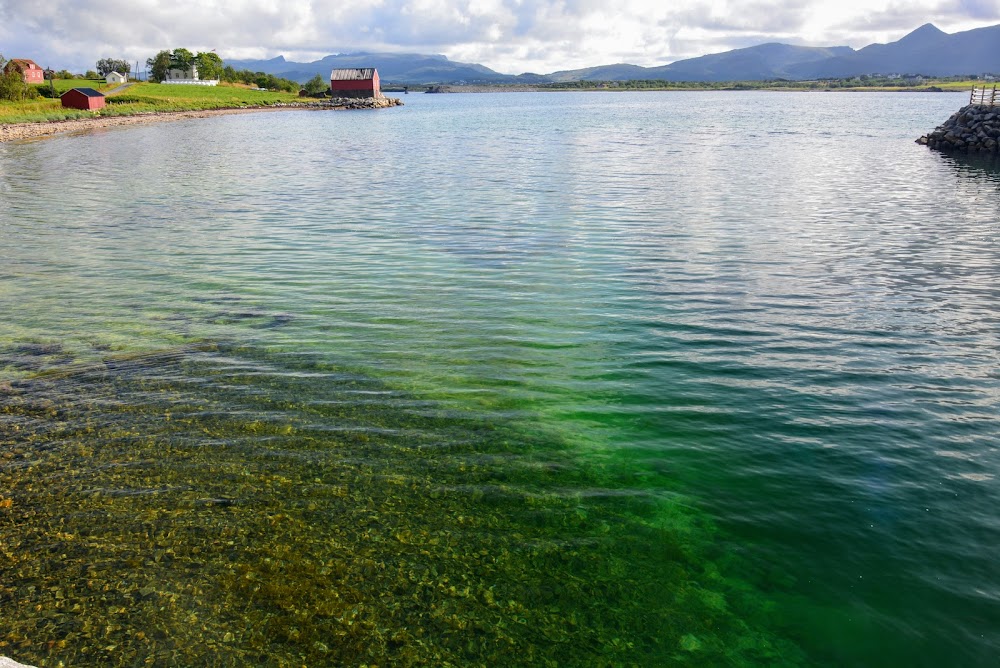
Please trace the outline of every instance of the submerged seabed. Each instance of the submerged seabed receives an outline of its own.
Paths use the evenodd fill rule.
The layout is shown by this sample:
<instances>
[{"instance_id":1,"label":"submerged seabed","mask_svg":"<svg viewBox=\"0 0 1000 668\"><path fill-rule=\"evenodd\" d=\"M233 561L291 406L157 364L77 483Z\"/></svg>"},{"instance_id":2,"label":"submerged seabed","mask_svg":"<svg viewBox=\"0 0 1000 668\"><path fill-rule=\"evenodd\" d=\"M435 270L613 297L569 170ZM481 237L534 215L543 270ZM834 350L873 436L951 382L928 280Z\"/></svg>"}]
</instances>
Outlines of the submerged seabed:
<instances>
[{"instance_id":1,"label":"submerged seabed","mask_svg":"<svg viewBox=\"0 0 1000 668\"><path fill-rule=\"evenodd\" d=\"M636 488L633 469L582 463L570 444L527 423L497 423L413 397L353 371L302 355L271 355L245 346L204 344L45 372L0 386L0 549L0 608L3 612L0 652L39 665L462 665L649 665L798 664L800 652L771 627L767 599L727 573L726 557L713 552L711 525L682 501ZM8 364L58 360L60 348L39 346L6 350Z\"/></svg>"}]
</instances>

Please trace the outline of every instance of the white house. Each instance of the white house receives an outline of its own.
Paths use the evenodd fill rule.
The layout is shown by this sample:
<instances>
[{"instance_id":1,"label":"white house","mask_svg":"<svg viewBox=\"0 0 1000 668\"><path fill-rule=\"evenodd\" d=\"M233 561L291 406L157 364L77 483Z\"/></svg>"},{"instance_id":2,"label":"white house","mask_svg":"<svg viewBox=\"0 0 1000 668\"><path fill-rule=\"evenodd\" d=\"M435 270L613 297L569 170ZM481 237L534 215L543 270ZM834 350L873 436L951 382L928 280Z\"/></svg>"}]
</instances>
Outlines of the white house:
<instances>
[{"instance_id":1,"label":"white house","mask_svg":"<svg viewBox=\"0 0 1000 668\"><path fill-rule=\"evenodd\" d=\"M192 64L190 68L185 70L177 69L168 69L166 78L161 82L165 84L189 84L209 86L216 86L220 82L217 80L203 80L199 79L198 71L196 65Z\"/></svg>"},{"instance_id":2,"label":"white house","mask_svg":"<svg viewBox=\"0 0 1000 668\"><path fill-rule=\"evenodd\" d=\"M112 71L105 76L106 83L111 84L122 84L128 82L128 76L114 71Z\"/></svg>"}]
</instances>

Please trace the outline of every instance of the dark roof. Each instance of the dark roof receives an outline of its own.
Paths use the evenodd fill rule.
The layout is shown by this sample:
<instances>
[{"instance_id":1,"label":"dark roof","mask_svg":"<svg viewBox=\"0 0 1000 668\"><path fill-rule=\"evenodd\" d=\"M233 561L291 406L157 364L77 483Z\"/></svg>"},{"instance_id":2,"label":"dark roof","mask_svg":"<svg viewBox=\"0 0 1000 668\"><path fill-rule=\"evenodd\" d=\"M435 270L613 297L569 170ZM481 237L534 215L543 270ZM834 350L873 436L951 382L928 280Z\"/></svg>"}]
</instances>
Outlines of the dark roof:
<instances>
[{"instance_id":1,"label":"dark roof","mask_svg":"<svg viewBox=\"0 0 1000 668\"><path fill-rule=\"evenodd\" d=\"M70 92L75 91L79 92L83 94L88 97L104 97L103 93L91 88L87 87L81 88L75 88L62 94L64 95Z\"/></svg>"},{"instance_id":2,"label":"dark roof","mask_svg":"<svg viewBox=\"0 0 1000 668\"><path fill-rule=\"evenodd\" d=\"M373 80L376 73L376 68L348 68L346 69L334 69L331 73L331 80Z\"/></svg>"}]
</instances>

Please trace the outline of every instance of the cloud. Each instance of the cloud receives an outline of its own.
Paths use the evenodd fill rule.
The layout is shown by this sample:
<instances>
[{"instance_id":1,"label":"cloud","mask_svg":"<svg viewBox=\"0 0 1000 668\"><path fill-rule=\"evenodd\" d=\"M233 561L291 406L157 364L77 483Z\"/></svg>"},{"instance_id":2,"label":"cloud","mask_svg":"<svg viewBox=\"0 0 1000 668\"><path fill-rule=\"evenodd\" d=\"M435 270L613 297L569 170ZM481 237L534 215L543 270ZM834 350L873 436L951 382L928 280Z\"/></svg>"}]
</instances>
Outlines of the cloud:
<instances>
[{"instance_id":1,"label":"cloud","mask_svg":"<svg viewBox=\"0 0 1000 668\"><path fill-rule=\"evenodd\" d=\"M31 57L43 65L80 71L93 67L98 58L111 57L143 62L158 51L182 46L195 51L215 49L225 58L261 58L282 55L294 60L311 60L331 53L363 50L446 54L451 59L481 63L503 72L542 72L620 62L649 65L771 41L801 44L863 46L871 42L895 39L929 20L944 29L964 29L1000 21L1000 0L841 0L835 4L820 0L753 0L744 3L733 0L619 0L613 5L605 0L241 0L46 0L0 0L0 47L5 57Z\"/></svg>"}]
</instances>

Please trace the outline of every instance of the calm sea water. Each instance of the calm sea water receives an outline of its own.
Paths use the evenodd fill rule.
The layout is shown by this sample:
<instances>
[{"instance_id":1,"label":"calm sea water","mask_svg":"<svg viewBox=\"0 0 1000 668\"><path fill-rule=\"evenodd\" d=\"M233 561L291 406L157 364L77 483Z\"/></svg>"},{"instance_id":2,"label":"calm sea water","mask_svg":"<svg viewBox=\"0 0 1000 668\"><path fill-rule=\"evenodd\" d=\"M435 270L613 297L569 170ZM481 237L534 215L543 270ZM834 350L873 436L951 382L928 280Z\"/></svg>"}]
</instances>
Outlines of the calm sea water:
<instances>
[{"instance_id":1,"label":"calm sea water","mask_svg":"<svg viewBox=\"0 0 1000 668\"><path fill-rule=\"evenodd\" d=\"M381 112L285 112L166 123L0 145L0 653L39 665L718 665L993 666L1000 655L1000 410L1000 173L994 164L938 155L912 143L963 104L960 96L924 94L566 94L407 96L405 107Z\"/></svg>"}]
</instances>

